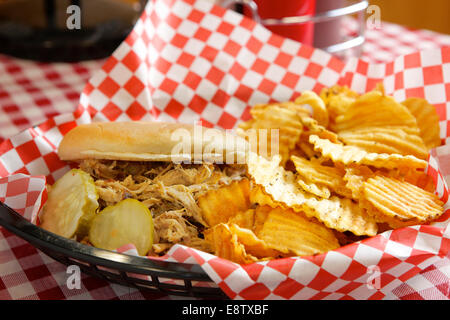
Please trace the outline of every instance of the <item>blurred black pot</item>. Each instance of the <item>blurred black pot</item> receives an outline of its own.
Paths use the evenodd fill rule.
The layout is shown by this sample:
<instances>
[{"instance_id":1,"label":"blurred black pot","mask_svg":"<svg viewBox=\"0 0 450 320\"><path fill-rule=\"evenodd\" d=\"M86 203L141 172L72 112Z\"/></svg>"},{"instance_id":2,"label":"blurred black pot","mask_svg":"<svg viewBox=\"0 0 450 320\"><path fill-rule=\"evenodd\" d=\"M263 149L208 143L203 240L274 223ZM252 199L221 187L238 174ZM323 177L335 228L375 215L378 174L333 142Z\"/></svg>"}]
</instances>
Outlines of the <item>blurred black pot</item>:
<instances>
[{"instance_id":1,"label":"blurred black pot","mask_svg":"<svg viewBox=\"0 0 450 320\"><path fill-rule=\"evenodd\" d=\"M146 1L140 0L0 0L0 53L6 54L20 58L36 60L46 62L72 62L104 58L110 55L125 38L131 30L143 10Z\"/></svg>"}]
</instances>

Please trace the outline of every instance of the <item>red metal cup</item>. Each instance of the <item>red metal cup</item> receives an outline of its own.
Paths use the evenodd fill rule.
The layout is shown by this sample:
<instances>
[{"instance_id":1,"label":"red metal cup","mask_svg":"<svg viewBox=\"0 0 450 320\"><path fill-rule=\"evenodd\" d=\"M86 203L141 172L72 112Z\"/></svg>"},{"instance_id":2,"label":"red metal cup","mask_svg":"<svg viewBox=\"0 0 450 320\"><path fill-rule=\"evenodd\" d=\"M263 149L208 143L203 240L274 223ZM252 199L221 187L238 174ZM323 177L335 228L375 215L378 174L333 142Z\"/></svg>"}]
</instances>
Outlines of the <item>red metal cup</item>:
<instances>
[{"instance_id":1,"label":"red metal cup","mask_svg":"<svg viewBox=\"0 0 450 320\"><path fill-rule=\"evenodd\" d=\"M315 15L315 10L316 0L281 0L277 1L273 0L254 0L254 2L257 6L257 13L263 25L273 32L280 35L309 45L313 45L314 35L314 23L308 22L301 24L290 24L284 23L275 24L276 20L280 20L289 17L296 17L310 15ZM248 15L250 10L247 8L244 12ZM272 23L265 23L265 21L269 21Z\"/></svg>"}]
</instances>

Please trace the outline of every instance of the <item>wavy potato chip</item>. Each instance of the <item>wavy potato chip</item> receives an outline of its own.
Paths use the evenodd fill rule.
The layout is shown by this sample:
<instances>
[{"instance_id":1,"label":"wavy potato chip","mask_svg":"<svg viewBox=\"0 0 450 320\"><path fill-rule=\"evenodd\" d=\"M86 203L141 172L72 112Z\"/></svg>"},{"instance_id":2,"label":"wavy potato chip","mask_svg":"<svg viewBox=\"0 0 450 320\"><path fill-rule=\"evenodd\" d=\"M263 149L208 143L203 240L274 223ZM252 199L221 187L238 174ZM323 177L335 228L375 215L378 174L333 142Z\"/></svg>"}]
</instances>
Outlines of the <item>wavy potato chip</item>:
<instances>
[{"instance_id":1,"label":"wavy potato chip","mask_svg":"<svg viewBox=\"0 0 450 320\"><path fill-rule=\"evenodd\" d=\"M309 91L305 92L292 103L287 103L282 107L295 113L302 128L298 135L284 134L285 139L290 139L290 143L281 139L280 155L265 158L251 152L248 161L248 173L254 183L249 195L252 208L238 213L229 220L228 224L251 231L255 237L282 256L297 255L308 255L325 252L344 244L391 229L429 222L443 214L443 204L435 194L434 179L425 173L429 149L439 145L439 121L434 107L422 99L409 99L401 104L392 97L385 95L383 85L379 84L374 91L360 95L347 87L337 86L322 90L320 97ZM272 128L283 122L276 120L275 114L284 112L269 105L259 105L252 109L252 118L271 119L265 125ZM311 244L319 232L315 229L316 225L325 233L319 236L323 242ZM287 116L284 121L292 125L291 117ZM254 123L246 127L259 127ZM252 252L246 252L257 258Z\"/></svg>"},{"instance_id":2,"label":"wavy potato chip","mask_svg":"<svg viewBox=\"0 0 450 320\"><path fill-rule=\"evenodd\" d=\"M351 191L346 188L343 178L345 171L337 167L332 167L323 165L318 161L313 159L309 160L293 156L292 155L291 159L295 166L297 174L301 177L298 181L302 188L306 191L305 184L311 183L314 192L314 185L318 188L318 193L311 192L319 196L321 196L317 193L323 194L322 198L329 198L330 194L330 190L345 197L351 197Z\"/></svg>"},{"instance_id":3,"label":"wavy potato chip","mask_svg":"<svg viewBox=\"0 0 450 320\"><path fill-rule=\"evenodd\" d=\"M339 140L336 134L319 125L316 120L309 117L302 117L301 120L304 126L304 129L300 136L300 138L296 145L295 149L291 151L291 156L294 155L303 157L309 159L316 159L320 158L320 153L316 152L313 145L309 141L309 137L312 135L316 135L324 139L327 139L336 143L341 144L343 143Z\"/></svg>"},{"instance_id":4,"label":"wavy potato chip","mask_svg":"<svg viewBox=\"0 0 450 320\"><path fill-rule=\"evenodd\" d=\"M227 223L230 224L235 224L241 228L252 229L255 223L255 209L248 209L248 210L240 212L230 218Z\"/></svg>"},{"instance_id":5,"label":"wavy potato chip","mask_svg":"<svg viewBox=\"0 0 450 320\"><path fill-rule=\"evenodd\" d=\"M376 153L369 153L355 146L345 146L333 143L325 139L321 139L317 136L311 134L310 138L310 142L314 145L314 149L320 152L323 157L333 160L333 162L339 162L345 165L359 164L364 165L368 165L380 168L392 169L396 168L407 167L419 169L424 169L427 165L426 161L410 155L389 154L383 153L380 154Z\"/></svg>"},{"instance_id":6,"label":"wavy potato chip","mask_svg":"<svg viewBox=\"0 0 450 320\"><path fill-rule=\"evenodd\" d=\"M337 134L333 132L328 130L323 126L318 123L317 120L307 116L305 116L301 118L302 125L308 130L301 133L307 135L307 139L312 134L319 136L320 138L327 139L333 142L338 143L342 143L339 139Z\"/></svg>"},{"instance_id":7,"label":"wavy potato chip","mask_svg":"<svg viewBox=\"0 0 450 320\"><path fill-rule=\"evenodd\" d=\"M250 153L248 163L248 173L254 181L257 187L260 186L259 193L261 195L268 194L273 201L266 200L266 198L262 196L261 197L266 203L259 202L259 204L267 204L271 205L272 202L275 207L279 203L283 203L289 207L295 207L301 210L301 207L307 199L313 196L305 193L297 184L294 173L286 170L280 166L281 158L280 156L275 156L270 160L253 153Z\"/></svg>"},{"instance_id":8,"label":"wavy potato chip","mask_svg":"<svg viewBox=\"0 0 450 320\"><path fill-rule=\"evenodd\" d=\"M364 236L362 235L372 236L376 235L378 231L378 227L375 219L368 213L366 209L362 207L358 204L347 198L341 198L333 196L329 199L325 199L318 201L309 203L310 205L305 211L307 210L311 216L315 216L328 227L341 232L349 231L358 236Z\"/></svg>"},{"instance_id":9,"label":"wavy potato chip","mask_svg":"<svg viewBox=\"0 0 450 320\"><path fill-rule=\"evenodd\" d=\"M251 189L250 194L250 201L252 204L267 205L273 207L279 206L280 204L273 200L273 199L270 195L266 193L263 186L260 185L256 185Z\"/></svg>"},{"instance_id":10,"label":"wavy potato chip","mask_svg":"<svg viewBox=\"0 0 450 320\"><path fill-rule=\"evenodd\" d=\"M422 171L406 168L390 170L373 171L369 168L365 166L354 166L346 168L346 172L344 179L347 183L347 187L352 190L352 198L359 202L360 207L364 209L379 223L387 224L394 229L422 223L415 219L405 220L401 220L398 216L385 214L381 208L381 202L377 206L375 198L369 198L366 194L366 181L372 178L380 180L389 179L400 185L404 182L421 189L431 195L435 189L432 178ZM407 196L400 191L396 191L399 193L396 196L406 200ZM384 193L384 195L390 198L390 201L395 201L395 197L390 197L389 194Z\"/></svg>"},{"instance_id":11,"label":"wavy potato chip","mask_svg":"<svg viewBox=\"0 0 450 320\"><path fill-rule=\"evenodd\" d=\"M198 200L198 204L202 212L203 219L210 227L223 222L227 222L229 218L242 211L245 211L250 208L250 183L248 179L243 179L239 181L234 181L230 184L214 190L211 190L200 196Z\"/></svg>"},{"instance_id":12,"label":"wavy potato chip","mask_svg":"<svg viewBox=\"0 0 450 320\"><path fill-rule=\"evenodd\" d=\"M268 246L284 253L292 253L298 256L312 255L321 253L338 248L340 246L338 241L332 231L316 221L307 218L301 213L295 212L291 209L273 208L266 206L257 208L255 214L258 216L260 223L255 226L254 232L258 238L262 239Z\"/></svg>"},{"instance_id":13,"label":"wavy potato chip","mask_svg":"<svg viewBox=\"0 0 450 320\"><path fill-rule=\"evenodd\" d=\"M328 116L328 112L326 106L324 102L315 92L311 91L304 91L295 101L296 104L301 106L306 105L310 106L312 110L312 116L318 123L320 125L327 128L329 121Z\"/></svg>"},{"instance_id":14,"label":"wavy potato chip","mask_svg":"<svg viewBox=\"0 0 450 320\"><path fill-rule=\"evenodd\" d=\"M363 198L363 183L374 174L372 170L366 166L354 166L352 167L347 167L345 170L346 172L343 179L346 183L347 189L351 190L351 198L358 201Z\"/></svg>"},{"instance_id":15,"label":"wavy potato chip","mask_svg":"<svg viewBox=\"0 0 450 320\"><path fill-rule=\"evenodd\" d=\"M222 258L227 259L240 264L247 264L259 261L272 259L280 257L284 255L283 252L271 247L263 240L257 237L253 231L249 228L243 228L234 223L231 222L227 223L220 223L205 231L205 238L212 248L215 255Z\"/></svg>"},{"instance_id":16,"label":"wavy potato chip","mask_svg":"<svg viewBox=\"0 0 450 320\"><path fill-rule=\"evenodd\" d=\"M408 168L398 168L400 169L391 170L384 175L397 179L401 181L405 181L414 185L426 191L433 193L435 192L436 188L435 184L432 177L425 172L421 170L417 170Z\"/></svg>"},{"instance_id":17,"label":"wavy potato chip","mask_svg":"<svg viewBox=\"0 0 450 320\"><path fill-rule=\"evenodd\" d=\"M266 104L258 104L254 105L251 109L251 114L254 115L264 111L271 108L276 107L287 109L294 111L300 116L310 116L312 112L303 106L291 101L286 101L284 102L278 102Z\"/></svg>"},{"instance_id":18,"label":"wavy potato chip","mask_svg":"<svg viewBox=\"0 0 450 320\"><path fill-rule=\"evenodd\" d=\"M235 224L229 224L230 231L234 234L236 234L239 242L243 244L247 252L252 255L260 259L270 259L278 257L288 250L280 250L268 244L265 240L260 238L250 229L246 228L242 228Z\"/></svg>"},{"instance_id":19,"label":"wavy potato chip","mask_svg":"<svg viewBox=\"0 0 450 320\"><path fill-rule=\"evenodd\" d=\"M209 229L205 230L204 235L206 240L210 245L215 255L222 258L232 261L239 264L248 264L256 262L260 259L246 252L245 246L240 242L237 235L230 230L230 228L227 224L221 223Z\"/></svg>"},{"instance_id":20,"label":"wavy potato chip","mask_svg":"<svg viewBox=\"0 0 450 320\"><path fill-rule=\"evenodd\" d=\"M336 123L335 128L340 139L350 146L355 146L369 153L388 154L412 155L420 159L427 159L428 155L428 150L420 136L420 131L416 119L408 109L393 98L384 94L384 90L382 87L360 97L342 114L336 118Z\"/></svg>"},{"instance_id":21,"label":"wavy potato chip","mask_svg":"<svg viewBox=\"0 0 450 320\"><path fill-rule=\"evenodd\" d=\"M302 132L300 139L297 143L296 147L297 148L292 151L299 150L300 154L309 159L315 158L321 155L320 154L314 150L314 146L309 142L309 138L310 134L306 132Z\"/></svg>"},{"instance_id":22,"label":"wavy potato chip","mask_svg":"<svg viewBox=\"0 0 450 320\"><path fill-rule=\"evenodd\" d=\"M336 118L336 132L355 130L361 128L384 127L402 127L407 133L419 135L420 131L415 118L405 106L397 102L393 97L387 96L378 90L374 90L361 96L347 109L345 113Z\"/></svg>"},{"instance_id":23,"label":"wavy potato chip","mask_svg":"<svg viewBox=\"0 0 450 320\"><path fill-rule=\"evenodd\" d=\"M410 98L401 103L406 106L411 113L416 119L418 126L420 130L420 135L424 142L428 150L437 147L441 145L439 119L439 117L434 106L429 103L424 99L418 98Z\"/></svg>"},{"instance_id":24,"label":"wavy potato chip","mask_svg":"<svg viewBox=\"0 0 450 320\"><path fill-rule=\"evenodd\" d=\"M443 202L439 200L438 196L422 189L407 182L383 176L376 176L365 181L363 185L363 190L365 198L379 211L378 217L383 221L383 216L387 218L385 222L394 227L398 226L393 224L391 218L404 222L415 224L419 224L428 222L437 218L443 213Z\"/></svg>"},{"instance_id":25,"label":"wavy potato chip","mask_svg":"<svg viewBox=\"0 0 450 320\"><path fill-rule=\"evenodd\" d=\"M422 159L427 159L428 155L428 151L420 135L407 133L403 128L397 127L373 127L369 128L361 128L349 131L340 131L338 137L347 145L355 146L368 152L373 153L384 153L391 154L412 155Z\"/></svg>"},{"instance_id":26,"label":"wavy potato chip","mask_svg":"<svg viewBox=\"0 0 450 320\"><path fill-rule=\"evenodd\" d=\"M320 97L324 102L328 111L329 117L329 126L333 131L335 128L335 120L337 116L344 114L347 110L356 100L360 95L354 91L350 90L347 86L338 86L336 85L329 88L323 88L320 94Z\"/></svg>"},{"instance_id":27,"label":"wavy potato chip","mask_svg":"<svg viewBox=\"0 0 450 320\"><path fill-rule=\"evenodd\" d=\"M291 150L289 158L290 160L292 156L294 156L309 159L310 157L303 151L298 142L295 149ZM291 171L295 169L293 166L293 164L291 161L290 166ZM314 154L318 154L313 149L312 147L311 149ZM310 145L312 146L311 143ZM308 143L309 145L309 142Z\"/></svg>"},{"instance_id":28,"label":"wavy potato chip","mask_svg":"<svg viewBox=\"0 0 450 320\"><path fill-rule=\"evenodd\" d=\"M252 108L250 112L254 118L238 125L237 133L248 141L253 151L261 155L269 157L275 154L281 154L284 164L289 158L290 152L295 149L297 143L303 130L303 126L300 120L299 111L284 107L277 104L272 104L265 107Z\"/></svg>"},{"instance_id":29,"label":"wavy potato chip","mask_svg":"<svg viewBox=\"0 0 450 320\"><path fill-rule=\"evenodd\" d=\"M297 177L297 182L302 189L307 192L317 196L321 198L329 198L331 194L330 189L326 186L314 183L315 182L307 181L303 177L299 176L301 177Z\"/></svg>"},{"instance_id":30,"label":"wavy potato chip","mask_svg":"<svg viewBox=\"0 0 450 320\"><path fill-rule=\"evenodd\" d=\"M290 208L297 212L304 212L309 217L314 217L328 227L342 232L349 231L357 235L375 235L377 231L377 226L374 220L362 209L359 206L348 199L342 199L334 196L329 199L318 199L314 196L307 193L298 186L294 173L290 172L279 166L280 161L280 157L275 157L270 161L264 158L254 154L249 155L248 171L255 183L263 188L265 193L271 197L273 201L271 202L274 207L280 205L285 208Z\"/></svg>"}]
</instances>

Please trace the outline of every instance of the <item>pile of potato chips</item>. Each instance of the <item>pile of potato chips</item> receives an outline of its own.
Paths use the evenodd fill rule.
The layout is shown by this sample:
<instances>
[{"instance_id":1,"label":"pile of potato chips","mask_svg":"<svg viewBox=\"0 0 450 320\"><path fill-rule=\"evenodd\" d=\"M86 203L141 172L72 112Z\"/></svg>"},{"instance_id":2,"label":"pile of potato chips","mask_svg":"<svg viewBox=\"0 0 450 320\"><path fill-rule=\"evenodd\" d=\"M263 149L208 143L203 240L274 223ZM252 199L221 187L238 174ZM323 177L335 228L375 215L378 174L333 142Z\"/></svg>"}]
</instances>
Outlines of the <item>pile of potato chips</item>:
<instances>
[{"instance_id":1,"label":"pile of potato chips","mask_svg":"<svg viewBox=\"0 0 450 320\"><path fill-rule=\"evenodd\" d=\"M237 133L249 140L252 149L248 161L248 178L205 194L198 202L210 227L203 234L217 256L242 264L283 257L312 255L326 252L387 230L412 225L429 223L443 213L443 204L436 195L433 181L425 172L429 150L440 145L439 128L439 119L434 107L423 99L412 98L400 103L384 93L384 88L380 84L374 91L361 95L345 87L336 86L322 90L320 96L310 91L303 92L295 101L254 106L250 111L253 119L239 124ZM277 154L270 153L273 147L262 153L262 146L273 146L273 134L264 131L277 129ZM257 139L250 139L250 134L255 132Z\"/></svg>"}]
</instances>

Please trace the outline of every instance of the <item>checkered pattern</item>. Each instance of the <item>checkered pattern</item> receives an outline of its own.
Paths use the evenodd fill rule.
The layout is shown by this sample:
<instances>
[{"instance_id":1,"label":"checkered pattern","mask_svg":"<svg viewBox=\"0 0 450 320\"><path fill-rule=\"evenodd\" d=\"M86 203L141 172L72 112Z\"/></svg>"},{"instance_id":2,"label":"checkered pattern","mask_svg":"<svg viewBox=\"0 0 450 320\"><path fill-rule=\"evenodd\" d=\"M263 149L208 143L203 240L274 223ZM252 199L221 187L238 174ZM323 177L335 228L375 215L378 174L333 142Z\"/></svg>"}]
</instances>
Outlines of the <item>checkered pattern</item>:
<instances>
[{"instance_id":1,"label":"checkered pattern","mask_svg":"<svg viewBox=\"0 0 450 320\"><path fill-rule=\"evenodd\" d=\"M0 105L0 141L32 126L36 125L57 114L64 114L72 111L78 103L81 91L92 74L104 65L104 60L90 61L71 64L57 63L38 63L22 60L0 55ZM402 55L416 52L418 50L438 48L450 45L450 36L424 30L414 30L383 21L379 29L368 28L365 33L366 41L363 48L362 59L369 62L389 62ZM178 35L172 42L176 45L181 46L188 44L192 51L198 43L194 40L187 37ZM345 19L343 24L346 34L351 35L358 27L354 19ZM203 99L196 98L190 106L198 112L205 108L207 102ZM202 80L198 75L191 72L187 77L194 87ZM183 54L177 61L189 65L193 59L192 55ZM160 60L158 67L163 74L168 69L169 62ZM231 32L233 24L220 27L225 37ZM141 87L136 80L131 80L129 88L134 81L135 92L139 91ZM232 70L239 77L242 70L236 65ZM275 85L271 82L261 85L269 90ZM102 68L107 71L111 68L106 65ZM231 44L227 47L231 51Z\"/></svg>"},{"instance_id":2,"label":"checkered pattern","mask_svg":"<svg viewBox=\"0 0 450 320\"><path fill-rule=\"evenodd\" d=\"M94 70L98 69L103 60L76 63L72 64L60 63L38 63L30 61L15 59L0 54L0 141L30 127L38 124L58 114L72 112L79 99L80 93Z\"/></svg>"},{"instance_id":3,"label":"checkered pattern","mask_svg":"<svg viewBox=\"0 0 450 320\"><path fill-rule=\"evenodd\" d=\"M415 288L420 289L417 280L427 276L427 285L421 289L431 292L430 280L440 280L437 290L442 293L448 286L448 271L446 267L447 258L441 259L431 252L424 251L424 241L432 241L437 245L435 249L439 250L440 243L437 229L429 226L419 226L384 233L358 244L347 246L319 256L304 258L287 258L242 266L194 249L178 245L174 246L169 254L171 261L198 263L229 297L237 299L380 299L393 296L397 298L404 296L409 299L404 292L409 285L406 281L425 268L424 272L409 282L413 285L416 280ZM419 231L425 238L419 241ZM441 250L448 251L448 245L445 247ZM427 274L434 269L434 275ZM426 298L426 291L422 291Z\"/></svg>"},{"instance_id":4,"label":"checkered pattern","mask_svg":"<svg viewBox=\"0 0 450 320\"><path fill-rule=\"evenodd\" d=\"M95 299L99 300L114 299L134 300L151 299L168 299L165 295L145 292L130 288L110 283L106 281L81 274L80 288L69 289L66 283L69 275L65 266L47 256L30 245L25 241L2 228L0 230L0 299L4 300L15 299L77 299L88 300Z\"/></svg>"},{"instance_id":5,"label":"checkered pattern","mask_svg":"<svg viewBox=\"0 0 450 320\"><path fill-rule=\"evenodd\" d=\"M0 179L0 201L4 203L33 223L37 223L37 216L47 198L45 185L47 184L44 176L30 178L30 176L22 174L16 174Z\"/></svg>"},{"instance_id":6,"label":"checkered pattern","mask_svg":"<svg viewBox=\"0 0 450 320\"><path fill-rule=\"evenodd\" d=\"M425 51L441 47L446 47L450 46L450 36L426 30L419 30L408 28L392 23L381 21L380 27L376 29L376 26L368 25L365 34L365 42L363 49L362 56L364 60L374 63L389 62L400 56L405 55L419 51ZM346 34L355 36L359 27L356 19L345 18L342 24Z\"/></svg>"},{"instance_id":7,"label":"checkered pattern","mask_svg":"<svg viewBox=\"0 0 450 320\"><path fill-rule=\"evenodd\" d=\"M450 145L447 144L439 148L432 150L432 156L436 159L438 168L441 168L441 172L442 172L447 183L450 183Z\"/></svg>"},{"instance_id":8,"label":"checkered pattern","mask_svg":"<svg viewBox=\"0 0 450 320\"><path fill-rule=\"evenodd\" d=\"M419 274L403 283L393 290L386 298L392 299L413 300L446 300L450 295L450 285L449 281L450 275L450 260L448 255L447 257L443 258L424 270Z\"/></svg>"},{"instance_id":9,"label":"checkered pattern","mask_svg":"<svg viewBox=\"0 0 450 320\"><path fill-rule=\"evenodd\" d=\"M336 83L345 64L328 54L272 34L261 26L234 13L205 2L183 1L157 1L150 2L146 11L128 38L105 64L100 72L94 75L83 92L80 100L82 108L90 110L95 121L112 121L157 118L161 120L192 123L201 122L207 126L216 126L228 129L234 127L238 120L247 120L249 105L275 100L292 99L300 95L301 90L312 89L318 91L322 88Z\"/></svg>"},{"instance_id":10,"label":"checkered pattern","mask_svg":"<svg viewBox=\"0 0 450 320\"><path fill-rule=\"evenodd\" d=\"M376 65L353 59L346 64L327 54L274 35L255 23L236 14L204 2L159 0L150 2L141 18L128 38L91 78L82 92L78 109L73 113L64 113L3 142L0 149L0 198L32 220L45 199L42 174L50 184L69 168L56 157L55 149L66 132L75 126L86 122L149 119L189 122L201 121L204 125L231 128L240 120L248 119L248 106L260 102L292 99L305 89L316 90L339 82L348 84L360 91L366 91L378 79L384 79L387 92L397 97L409 97L422 88L424 96L439 107L444 102L447 111L449 99L448 49L435 50L399 58L392 63ZM419 226L390 231L369 239L314 257L285 259L242 266L184 246L174 246L165 259L199 264L230 297L237 299L378 299L392 297L407 298L411 290L426 297L429 286L420 287L414 280L424 278L443 294L448 283L448 270L437 263L449 252L450 241L449 218L449 208L440 220L430 226ZM97 298L160 298L105 283L89 277L83 277L82 290L70 291L65 284L67 276L63 269L18 238L1 229L0 298ZM433 152L427 172L437 181L437 192L443 200L448 201L448 191L444 179L450 172L445 171L449 149L445 146ZM442 138L448 137L447 114L441 112ZM424 83L410 83L409 69L414 69ZM445 277L428 277L428 271L440 271ZM372 281L379 281L380 290L370 287ZM399 82L388 80L400 73ZM122 248L126 253L133 253L133 248ZM23 189L14 187L14 183L24 185ZM32 176L27 183L24 174ZM380 277L370 277L380 271Z\"/></svg>"}]
</instances>

